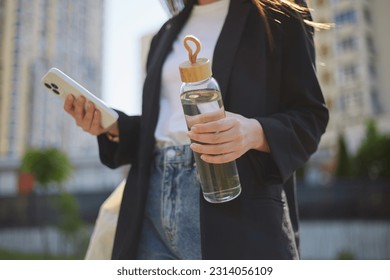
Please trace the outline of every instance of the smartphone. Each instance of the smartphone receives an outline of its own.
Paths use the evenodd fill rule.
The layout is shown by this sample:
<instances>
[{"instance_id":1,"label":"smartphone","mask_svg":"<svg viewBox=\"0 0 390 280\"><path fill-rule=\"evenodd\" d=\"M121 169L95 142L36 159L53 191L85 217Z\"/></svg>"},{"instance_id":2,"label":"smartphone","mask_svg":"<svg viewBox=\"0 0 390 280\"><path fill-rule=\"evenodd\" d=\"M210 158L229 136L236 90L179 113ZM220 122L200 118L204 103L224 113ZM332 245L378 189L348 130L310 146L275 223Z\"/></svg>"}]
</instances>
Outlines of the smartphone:
<instances>
[{"instance_id":1,"label":"smartphone","mask_svg":"<svg viewBox=\"0 0 390 280\"><path fill-rule=\"evenodd\" d=\"M117 112L111 108L105 103L100 99L94 95L81 85L60 70L56 68L52 68L42 77L41 81L45 87L49 90L49 92L57 96L65 101L66 97L70 94L74 95L76 97L80 96L84 96L88 100L94 103L96 107L101 113L102 117L102 121L101 126L105 129L109 127L116 122L119 116Z\"/></svg>"}]
</instances>

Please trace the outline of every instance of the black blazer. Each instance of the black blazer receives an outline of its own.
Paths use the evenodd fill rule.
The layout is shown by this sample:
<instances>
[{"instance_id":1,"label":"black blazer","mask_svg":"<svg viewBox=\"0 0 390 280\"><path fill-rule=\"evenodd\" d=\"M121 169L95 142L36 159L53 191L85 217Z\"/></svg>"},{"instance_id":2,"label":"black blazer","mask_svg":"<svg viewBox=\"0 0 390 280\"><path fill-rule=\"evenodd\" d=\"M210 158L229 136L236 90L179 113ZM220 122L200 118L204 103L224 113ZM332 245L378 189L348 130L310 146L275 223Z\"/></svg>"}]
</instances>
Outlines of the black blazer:
<instances>
[{"instance_id":1,"label":"black blazer","mask_svg":"<svg viewBox=\"0 0 390 280\"><path fill-rule=\"evenodd\" d=\"M304 27L295 17L269 11L269 23L273 36L273 48L269 42L262 18L250 0L231 0L228 14L216 46L213 59L213 75L219 82L226 110L257 119L263 127L271 150L271 154L251 150L237 160L242 188L241 196L231 202L219 204L208 203L202 198L200 203L202 252L203 259L289 259L297 257L292 247L298 243L298 217L295 193L294 171L303 165L315 151L328 122L328 114L316 76L314 61L314 50L310 30ZM152 41L147 63L147 75L143 90L142 116L128 116L121 112L118 122L120 133L120 144L111 142L104 136L98 136L99 149L101 161L112 169L125 164L131 164L123 197L112 255L113 259L135 259L143 220L143 216L155 143L154 136L159 110L159 101L162 66L173 42L190 14L192 3L178 15L167 21ZM292 221L293 229L288 227L288 220ZM286 215L287 204L291 213Z\"/></svg>"}]
</instances>

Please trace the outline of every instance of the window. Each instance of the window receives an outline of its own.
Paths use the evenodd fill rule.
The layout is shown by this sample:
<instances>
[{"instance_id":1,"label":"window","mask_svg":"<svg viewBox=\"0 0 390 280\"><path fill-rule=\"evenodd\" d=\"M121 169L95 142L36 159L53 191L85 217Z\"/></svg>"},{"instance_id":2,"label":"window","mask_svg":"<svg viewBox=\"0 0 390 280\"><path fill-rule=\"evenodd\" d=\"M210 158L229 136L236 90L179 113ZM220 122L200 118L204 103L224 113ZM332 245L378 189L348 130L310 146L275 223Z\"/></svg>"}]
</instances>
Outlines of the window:
<instances>
[{"instance_id":1,"label":"window","mask_svg":"<svg viewBox=\"0 0 390 280\"><path fill-rule=\"evenodd\" d=\"M371 99L373 108L373 113L375 114L379 114L383 112L382 107L379 96L378 91L376 89L372 89L371 92Z\"/></svg>"},{"instance_id":2,"label":"window","mask_svg":"<svg viewBox=\"0 0 390 280\"><path fill-rule=\"evenodd\" d=\"M373 81L374 80L377 78L377 71L376 66L374 62L375 61L371 61L369 64L369 69L370 77Z\"/></svg>"},{"instance_id":3,"label":"window","mask_svg":"<svg viewBox=\"0 0 390 280\"><path fill-rule=\"evenodd\" d=\"M349 51L353 51L358 49L358 41L356 37L346 37L337 42L337 49L339 53L343 53Z\"/></svg>"},{"instance_id":4,"label":"window","mask_svg":"<svg viewBox=\"0 0 390 280\"><path fill-rule=\"evenodd\" d=\"M337 104L338 106L337 107L339 111L345 111L346 107L346 100L345 95L344 97L343 95L339 97L338 100L338 104Z\"/></svg>"},{"instance_id":5,"label":"window","mask_svg":"<svg viewBox=\"0 0 390 280\"><path fill-rule=\"evenodd\" d=\"M335 19L336 25L340 26L345 25L349 25L357 23L357 18L356 11L352 10L348 10L340 13L336 14Z\"/></svg>"},{"instance_id":6,"label":"window","mask_svg":"<svg viewBox=\"0 0 390 280\"><path fill-rule=\"evenodd\" d=\"M369 35L367 35L366 39L367 45L368 51L369 49L370 54L375 54L376 52L374 42L371 36Z\"/></svg>"},{"instance_id":7,"label":"window","mask_svg":"<svg viewBox=\"0 0 390 280\"><path fill-rule=\"evenodd\" d=\"M372 23L372 18L371 13L368 7L366 6L364 9L364 17L366 22L368 23Z\"/></svg>"},{"instance_id":8,"label":"window","mask_svg":"<svg viewBox=\"0 0 390 280\"><path fill-rule=\"evenodd\" d=\"M357 114L361 112L363 104L363 96L361 92L359 91L350 91L352 92L347 92L341 95L339 101L339 105L338 107L340 111L342 111L346 112L350 114Z\"/></svg>"},{"instance_id":9,"label":"window","mask_svg":"<svg viewBox=\"0 0 390 280\"><path fill-rule=\"evenodd\" d=\"M349 64L340 68L338 72L338 78L340 83L348 83L356 81L358 77L358 66L354 64Z\"/></svg>"}]
</instances>

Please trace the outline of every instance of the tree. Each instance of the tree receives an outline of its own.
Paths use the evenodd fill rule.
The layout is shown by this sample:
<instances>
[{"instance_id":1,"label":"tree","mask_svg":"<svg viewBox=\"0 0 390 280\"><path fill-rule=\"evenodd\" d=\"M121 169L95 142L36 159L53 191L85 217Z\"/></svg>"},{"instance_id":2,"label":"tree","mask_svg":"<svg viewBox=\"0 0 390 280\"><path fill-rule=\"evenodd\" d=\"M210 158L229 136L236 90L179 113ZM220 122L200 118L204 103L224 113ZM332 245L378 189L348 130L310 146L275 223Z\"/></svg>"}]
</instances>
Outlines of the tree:
<instances>
[{"instance_id":1,"label":"tree","mask_svg":"<svg viewBox=\"0 0 390 280\"><path fill-rule=\"evenodd\" d=\"M390 178L390 136L379 133L377 129L376 125L374 121L370 120L367 124L366 131L366 138L362 143L354 159L354 176L361 177L368 177L372 180L383 178Z\"/></svg>"},{"instance_id":2,"label":"tree","mask_svg":"<svg viewBox=\"0 0 390 280\"><path fill-rule=\"evenodd\" d=\"M79 236L80 229L82 229L84 225L79 213L79 207L74 197L70 193L66 192L62 192L56 200L56 207L59 212L59 219L58 228L62 233L66 240L71 242L65 242L64 247L66 253L67 244L72 243L76 248L75 252L78 258L79 254L84 254L85 246L85 236Z\"/></svg>"},{"instance_id":3,"label":"tree","mask_svg":"<svg viewBox=\"0 0 390 280\"><path fill-rule=\"evenodd\" d=\"M23 172L27 172L33 175L38 185L36 187L40 188L43 194L43 206L44 208L43 215L40 219L41 223L40 225L43 232L48 221L46 216L48 204L47 198L47 194L52 183L56 183L57 190L64 194L64 190L61 188L61 184L69 178L72 172L72 166L66 154L60 150L55 148L44 148L40 149L28 149L22 159L21 165L21 169ZM74 224L69 227L69 217L74 218L76 211L78 214L77 204L68 201L74 197L64 196L60 196L57 205L57 209L62 213L59 229L64 231L65 235L75 228ZM48 253L49 249L47 238L43 238L44 253ZM79 226L79 221L78 219L74 222Z\"/></svg>"},{"instance_id":4,"label":"tree","mask_svg":"<svg viewBox=\"0 0 390 280\"><path fill-rule=\"evenodd\" d=\"M67 180L70 176L72 172L72 166L66 154L58 149L54 148L48 148L44 149L31 149L26 152L22 159L21 169L22 171L31 173L40 186L40 187L47 188L50 183L54 182L60 184Z\"/></svg>"},{"instance_id":5,"label":"tree","mask_svg":"<svg viewBox=\"0 0 390 280\"><path fill-rule=\"evenodd\" d=\"M335 174L335 176L340 177L347 177L351 176L351 168L352 170L350 156L347 150L344 138L342 135L339 135L338 140L338 153L337 164Z\"/></svg>"}]
</instances>

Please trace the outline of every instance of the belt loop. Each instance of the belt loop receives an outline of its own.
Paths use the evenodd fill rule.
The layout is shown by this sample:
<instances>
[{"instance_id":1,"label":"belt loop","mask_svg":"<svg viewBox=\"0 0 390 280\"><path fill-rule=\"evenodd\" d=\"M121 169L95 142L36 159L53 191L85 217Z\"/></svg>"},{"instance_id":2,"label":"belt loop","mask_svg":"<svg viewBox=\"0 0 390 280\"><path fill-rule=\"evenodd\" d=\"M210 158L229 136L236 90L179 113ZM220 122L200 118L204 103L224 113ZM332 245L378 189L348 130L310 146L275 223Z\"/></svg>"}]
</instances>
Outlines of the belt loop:
<instances>
[{"instance_id":1,"label":"belt loop","mask_svg":"<svg viewBox=\"0 0 390 280\"><path fill-rule=\"evenodd\" d=\"M196 165L195 164L195 159L192 149L191 150L190 145L187 146L189 154L191 161L190 159L191 165L192 166Z\"/></svg>"}]
</instances>

